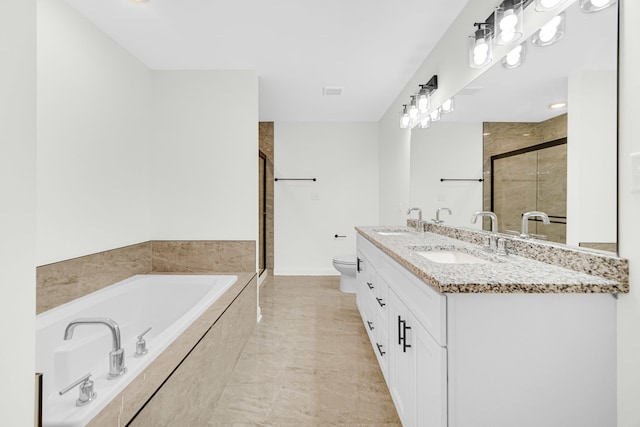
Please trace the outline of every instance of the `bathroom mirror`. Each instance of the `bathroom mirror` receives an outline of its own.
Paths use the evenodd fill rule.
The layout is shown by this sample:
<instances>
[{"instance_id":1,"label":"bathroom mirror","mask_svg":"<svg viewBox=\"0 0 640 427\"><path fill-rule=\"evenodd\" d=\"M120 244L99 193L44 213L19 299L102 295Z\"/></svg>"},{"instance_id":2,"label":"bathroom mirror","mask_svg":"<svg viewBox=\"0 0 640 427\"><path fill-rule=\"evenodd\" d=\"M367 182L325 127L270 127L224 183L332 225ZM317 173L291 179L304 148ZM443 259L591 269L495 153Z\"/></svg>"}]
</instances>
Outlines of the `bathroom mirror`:
<instances>
[{"instance_id":1,"label":"bathroom mirror","mask_svg":"<svg viewBox=\"0 0 640 427\"><path fill-rule=\"evenodd\" d=\"M565 37L557 43L546 47L533 46L527 39L525 61L519 68L506 69L499 60L455 97L455 112L443 116L429 128L411 130L410 205L422 207L427 219L433 218L438 207L449 207L454 214L442 213L442 219L449 225L470 228L470 215L475 211L493 209L500 203L499 232L520 231L522 211L551 209L552 223L547 229L537 218L529 222L529 232L546 236L551 241L589 248L616 251L617 222L617 34L618 12L615 6L596 13L583 13L576 2L567 8ZM511 154L565 138L567 143L546 151L533 149L526 155ZM551 191L543 201L539 189L545 186ZM553 109L549 105L566 101L567 106ZM538 159L545 157L553 161L539 164Z\"/></svg>"}]
</instances>

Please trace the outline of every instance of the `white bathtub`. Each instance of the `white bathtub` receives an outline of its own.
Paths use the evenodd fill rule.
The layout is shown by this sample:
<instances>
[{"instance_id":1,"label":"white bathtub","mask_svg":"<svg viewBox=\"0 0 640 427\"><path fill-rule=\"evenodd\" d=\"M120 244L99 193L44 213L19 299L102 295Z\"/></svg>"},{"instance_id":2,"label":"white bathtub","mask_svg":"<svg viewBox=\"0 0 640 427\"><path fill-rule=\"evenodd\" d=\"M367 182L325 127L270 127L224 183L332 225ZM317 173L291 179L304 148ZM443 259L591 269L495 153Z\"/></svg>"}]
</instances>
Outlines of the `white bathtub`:
<instances>
[{"instance_id":1,"label":"white bathtub","mask_svg":"<svg viewBox=\"0 0 640 427\"><path fill-rule=\"evenodd\" d=\"M43 426L84 426L95 416L218 298L238 280L236 275L137 275L36 316L36 371L43 373ZM120 328L122 346L125 350L125 364L128 372L112 381L106 378L109 368L109 353L112 349L112 333L105 325L78 325L71 340L63 340L65 328L72 320L86 317L108 317L115 321ZM78 395L77 387L61 397L58 392L90 371L97 395L93 402L81 407L75 406ZM149 327L153 327L145 336L148 353L140 358L134 357L138 335Z\"/></svg>"}]
</instances>

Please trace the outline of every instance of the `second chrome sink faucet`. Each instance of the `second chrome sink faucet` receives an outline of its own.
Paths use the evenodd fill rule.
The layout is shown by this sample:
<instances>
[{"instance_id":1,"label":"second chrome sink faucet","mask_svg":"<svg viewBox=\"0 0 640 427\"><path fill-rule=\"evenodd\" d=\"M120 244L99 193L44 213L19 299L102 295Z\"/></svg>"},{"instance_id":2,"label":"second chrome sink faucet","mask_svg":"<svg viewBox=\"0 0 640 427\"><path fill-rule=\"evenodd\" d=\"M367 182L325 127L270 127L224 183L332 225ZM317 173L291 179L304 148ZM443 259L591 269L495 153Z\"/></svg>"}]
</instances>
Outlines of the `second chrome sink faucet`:
<instances>
[{"instance_id":1,"label":"second chrome sink faucet","mask_svg":"<svg viewBox=\"0 0 640 427\"><path fill-rule=\"evenodd\" d=\"M118 324L111 319L106 317L104 318L81 318L71 321L67 326L65 330L64 337L65 340L70 340L73 336L74 330L78 325L95 324L99 324L107 326L110 330L112 335L112 350L109 354L109 373L107 377L109 379L113 379L124 374L126 371L124 354L124 350L121 346L120 330Z\"/></svg>"},{"instance_id":2,"label":"second chrome sink faucet","mask_svg":"<svg viewBox=\"0 0 640 427\"><path fill-rule=\"evenodd\" d=\"M418 213L418 219L416 224L416 230L421 232L425 232L426 230L425 226L426 226L425 222L422 219L422 211L420 208L416 207L412 207L407 210L407 215L410 215L412 211L417 211Z\"/></svg>"},{"instance_id":3,"label":"second chrome sink faucet","mask_svg":"<svg viewBox=\"0 0 640 427\"><path fill-rule=\"evenodd\" d=\"M481 211L475 212L472 216L471 221L472 225L476 223L478 217L489 217L491 220L491 230L488 235L483 248L487 251L495 251L499 255L506 255L505 240L502 238L498 238L498 219L495 213L488 211Z\"/></svg>"}]
</instances>

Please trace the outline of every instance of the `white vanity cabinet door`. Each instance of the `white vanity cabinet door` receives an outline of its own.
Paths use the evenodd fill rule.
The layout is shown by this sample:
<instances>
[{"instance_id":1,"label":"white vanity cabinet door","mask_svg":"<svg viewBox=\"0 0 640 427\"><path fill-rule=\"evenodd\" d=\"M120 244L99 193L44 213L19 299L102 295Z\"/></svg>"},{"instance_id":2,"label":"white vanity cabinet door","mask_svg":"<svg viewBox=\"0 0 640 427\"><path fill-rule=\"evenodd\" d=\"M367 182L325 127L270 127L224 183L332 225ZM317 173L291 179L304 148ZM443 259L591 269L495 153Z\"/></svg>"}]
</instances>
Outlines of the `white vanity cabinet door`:
<instances>
[{"instance_id":1,"label":"white vanity cabinet door","mask_svg":"<svg viewBox=\"0 0 640 427\"><path fill-rule=\"evenodd\" d=\"M390 333L389 346L389 388L403 426L408 427L447 427L447 391L446 348L440 346L420 323L394 291L389 289L389 329Z\"/></svg>"}]
</instances>

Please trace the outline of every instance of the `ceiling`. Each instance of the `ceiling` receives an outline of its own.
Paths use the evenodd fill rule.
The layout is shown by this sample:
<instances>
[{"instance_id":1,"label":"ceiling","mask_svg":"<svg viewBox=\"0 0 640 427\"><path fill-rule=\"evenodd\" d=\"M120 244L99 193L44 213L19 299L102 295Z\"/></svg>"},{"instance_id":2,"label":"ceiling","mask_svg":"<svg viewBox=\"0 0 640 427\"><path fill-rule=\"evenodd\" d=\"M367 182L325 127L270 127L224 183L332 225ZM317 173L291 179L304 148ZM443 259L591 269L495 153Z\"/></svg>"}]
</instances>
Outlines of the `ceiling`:
<instances>
[{"instance_id":1,"label":"ceiling","mask_svg":"<svg viewBox=\"0 0 640 427\"><path fill-rule=\"evenodd\" d=\"M264 121L299 122L341 122L378 121L424 60L468 0L327 0L321 1L299 0L238 0L228 1L204 0L149 0L140 4L129 0L65 0L73 7L151 69L158 70L256 70L259 78L259 120ZM341 96L323 96L323 86L344 88Z\"/></svg>"}]
</instances>

